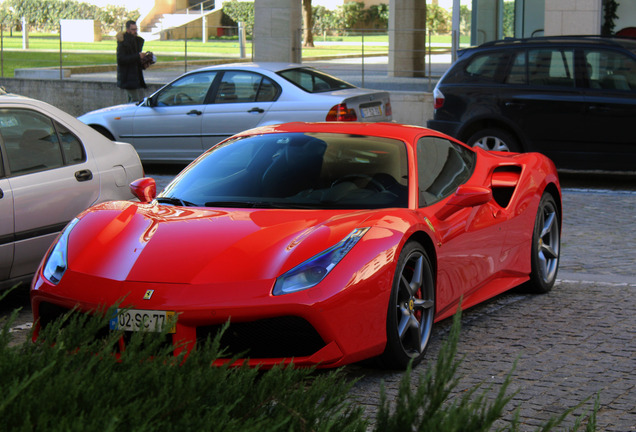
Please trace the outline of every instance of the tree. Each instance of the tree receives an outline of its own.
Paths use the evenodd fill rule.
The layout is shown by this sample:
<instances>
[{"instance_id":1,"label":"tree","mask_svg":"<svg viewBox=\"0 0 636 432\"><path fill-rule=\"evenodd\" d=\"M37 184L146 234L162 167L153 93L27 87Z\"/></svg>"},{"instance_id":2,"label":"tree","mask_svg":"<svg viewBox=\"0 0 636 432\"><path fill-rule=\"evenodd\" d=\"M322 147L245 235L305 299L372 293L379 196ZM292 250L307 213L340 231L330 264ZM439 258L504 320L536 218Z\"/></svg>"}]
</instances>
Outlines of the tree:
<instances>
[{"instance_id":1,"label":"tree","mask_svg":"<svg viewBox=\"0 0 636 432\"><path fill-rule=\"evenodd\" d=\"M312 4L311 0L302 0L302 12L304 29L303 30L303 47L314 47L313 35L312 8Z\"/></svg>"}]
</instances>

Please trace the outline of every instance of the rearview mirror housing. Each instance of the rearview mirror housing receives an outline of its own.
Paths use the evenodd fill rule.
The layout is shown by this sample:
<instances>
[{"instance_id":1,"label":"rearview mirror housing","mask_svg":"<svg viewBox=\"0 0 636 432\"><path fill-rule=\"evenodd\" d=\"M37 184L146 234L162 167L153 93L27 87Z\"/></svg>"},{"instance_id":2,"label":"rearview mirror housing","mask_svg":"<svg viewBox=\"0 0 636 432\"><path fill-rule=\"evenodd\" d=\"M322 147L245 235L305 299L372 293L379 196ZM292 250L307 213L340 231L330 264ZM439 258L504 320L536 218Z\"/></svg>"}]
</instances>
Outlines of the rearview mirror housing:
<instances>
[{"instance_id":1,"label":"rearview mirror housing","mask_svg":"<svg viewBox=\"0 0 636 432\"><path fill-rule=\"evenodd\" d=\"M133 195L137 197L142 203L147 203L155 199L156 195L156 183L154 179L149 177L145 177L136 180L130 183L130 189Z\"/></svg>"}]
</instances>

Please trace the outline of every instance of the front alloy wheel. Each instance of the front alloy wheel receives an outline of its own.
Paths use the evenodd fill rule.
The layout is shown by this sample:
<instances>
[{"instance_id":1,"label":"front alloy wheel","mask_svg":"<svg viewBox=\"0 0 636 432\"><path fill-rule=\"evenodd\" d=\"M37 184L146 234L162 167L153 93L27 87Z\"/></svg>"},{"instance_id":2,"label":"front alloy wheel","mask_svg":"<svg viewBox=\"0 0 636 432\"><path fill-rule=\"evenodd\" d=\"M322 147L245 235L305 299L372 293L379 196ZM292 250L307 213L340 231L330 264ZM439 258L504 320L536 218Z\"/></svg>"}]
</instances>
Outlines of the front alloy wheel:
<instances>
[{"instance_id":1,"label":"front alloy wheel","mask_svg":"<svg viewBox=\"0 0 636 432\"><path fill-rule=\"evenodd\" d=\"M435 294L433 273L430 261L426 253L419 243L412 241L406 244L399 258L393 284L387 317L387 343L385 351L380 358L382 366L393 369L405 369L412 359L414 365L420 362L423 357L431 334L435 310Z\"/></svg>"}]
</instances>

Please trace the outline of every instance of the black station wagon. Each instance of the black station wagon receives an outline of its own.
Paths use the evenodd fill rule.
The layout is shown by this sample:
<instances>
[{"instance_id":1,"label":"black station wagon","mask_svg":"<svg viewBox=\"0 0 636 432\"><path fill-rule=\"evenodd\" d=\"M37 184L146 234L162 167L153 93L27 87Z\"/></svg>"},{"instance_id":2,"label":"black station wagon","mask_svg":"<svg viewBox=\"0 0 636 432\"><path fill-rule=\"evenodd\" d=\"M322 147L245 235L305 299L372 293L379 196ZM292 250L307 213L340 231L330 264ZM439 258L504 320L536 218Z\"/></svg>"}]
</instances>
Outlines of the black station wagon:
<instances>
[{"instance_id":1,"label":"black station wagon","mask_svg":"<svg viewBox=\"0 0 636 432\"><path fill-rule=\"evenodd\" d=\"M625 38L605 38L597 36L561 36L496 41L460 51L458 59L441 79L434 90L435 115L428 126L464 141L470 145L498 151L536 151L546 154L561 168L593 170L623 170L636 171L636 133L631 122L636 122L636 40Z\"/></svg>"}]
</instances>

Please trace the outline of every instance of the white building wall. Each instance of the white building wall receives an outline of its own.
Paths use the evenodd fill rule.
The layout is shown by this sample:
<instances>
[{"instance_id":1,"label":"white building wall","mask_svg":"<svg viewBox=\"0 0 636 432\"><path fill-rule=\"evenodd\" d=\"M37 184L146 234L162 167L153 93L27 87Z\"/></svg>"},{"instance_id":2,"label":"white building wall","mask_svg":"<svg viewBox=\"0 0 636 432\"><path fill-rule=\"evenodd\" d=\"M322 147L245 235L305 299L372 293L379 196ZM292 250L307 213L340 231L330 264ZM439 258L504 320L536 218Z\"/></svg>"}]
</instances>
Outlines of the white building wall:
<instances>
[{"instance_id":1,"label":"white building wall","mask_svg":"<svg viewBox=\"0 0 636 432\"><path fill-rule=\"evenodd\" d=\"M601 30L602 4L602 0L546 0L545 9L545 35L599 35Z\"/></svg>"}]
</instances>

